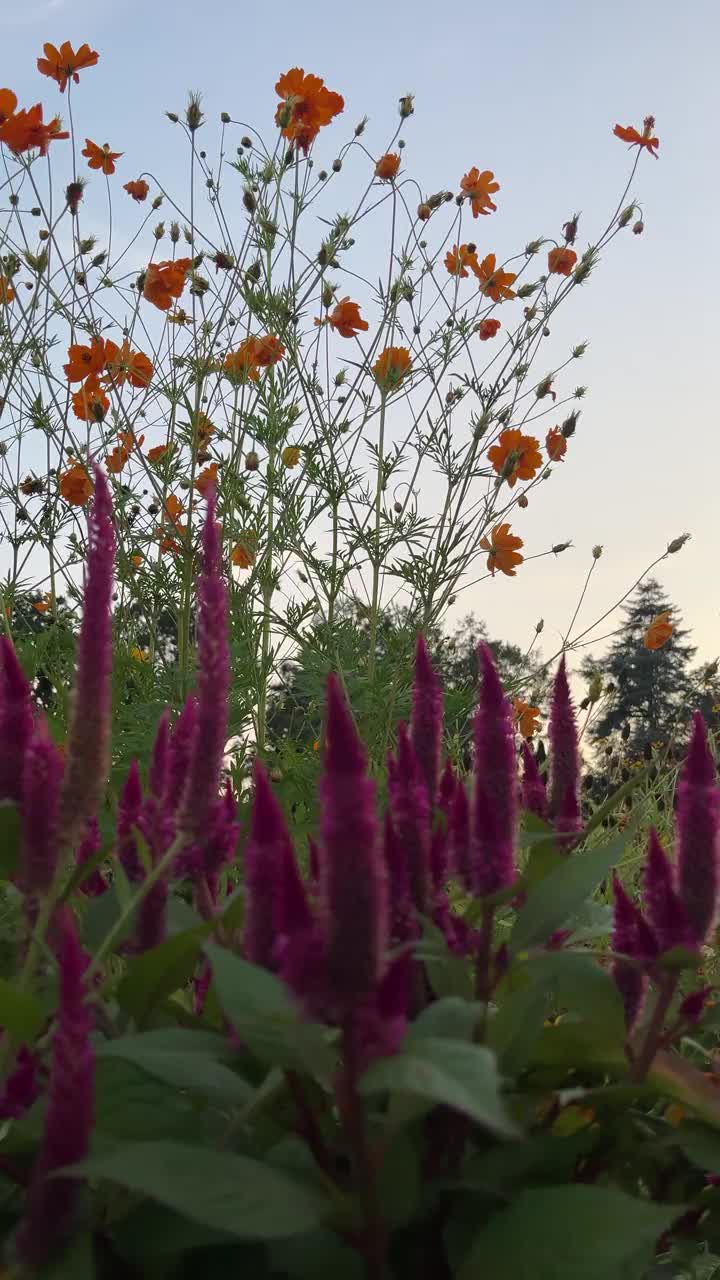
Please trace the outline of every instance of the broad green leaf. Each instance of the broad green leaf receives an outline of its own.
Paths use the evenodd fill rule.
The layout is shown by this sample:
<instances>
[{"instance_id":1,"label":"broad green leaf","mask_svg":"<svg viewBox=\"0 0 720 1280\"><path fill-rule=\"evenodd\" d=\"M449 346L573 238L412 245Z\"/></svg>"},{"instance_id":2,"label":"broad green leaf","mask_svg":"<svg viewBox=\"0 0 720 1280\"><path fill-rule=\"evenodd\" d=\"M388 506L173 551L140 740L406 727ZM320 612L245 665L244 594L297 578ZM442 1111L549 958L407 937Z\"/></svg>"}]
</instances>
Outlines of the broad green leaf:
<instances>
[{"instance_id":1,"label":"broad green leaf","mask_svg":"<svg viewBox=\"0 0 720 1280\"><path fill-rule=\"evenodd\" d=\"M406 1044L412 1043L415 1039L427 1036L440 1036L471 1041L483 1010L483 1005L479 1002L470 1002L452 995L433 1002L423 1009L408 1031Z\"/></svg>"},{"instance_id":2,"label":"broad green leaf","mask_svg":"<svg viewBox=\"0 0 720 1280\"><path fill-rule=\"evenodd\" d=\"M702 1170L716 1173L720 1172L720 1136L717 1131L699 1124L682 1123L667 1141L671 1144L679 1146L690 1161Z\"/></svg>"},{"instance_id":3,"label":"broad green leaf","mask_svg":"<svg viewBox=\"0 0 720 1280\"><path fill-rule=\"evenodd\" d=\"M533 1136L521 1143L505 1143L483 1153L471 1157L461 1169L452 1186L456 1188L460 1186L482 1192L493 1194L505 1201L508 1189L516 1192L521 1183L557 1183L571 1180L579 1158L593 1147L595 1136L587 1129L568 1137L557 1137L546 1135Z\"/></svg>"},{"instance_id":4,"label":"broad green leaf","mask_svg":"<svg viewBox=\"0 0 720 1280\"><path fill-rule=\"evenodd\" d=\"M160 1204L147 1201L141 1204L113 1228L113 1242L124 1259L140 1264L157 1259L165 1259L187 1253L195 1249L234 1242L234 1238L230 1233L200 1224Z\"/></svg>"},{"instance_id":5,"label":"broad green leaf","mask_svg":"<svg viewBox=\"0 0 720 1280\"><path fill-rule=\"evenodd\" d=\"M610 975L593 957L572 952L559 950L532 956L527 965L529 980L549 995L557 1010L564 1009L576 1014L606 1035L608 1039L622 1043L626 1037L622 1002L617 988Z\"/></svg>"},{"instance_id":6,"label":"broad green leaf","mask_svg":"<svg viewBox=\"0 0 720 1280\"><path fill-rule=\"evenodd\" d=\"M191 1220L241 1239L280 1239L310 1230L320 1225L328 1210L328 1203L322 1195L256 1160L227 1151L215 1151L178 1142L140 1142L88 1160L76 1168L85 1176L105 1179L167 1206Z\"/></svg>"},{"instance_id":7,"label":"broad green leaf","mask_svg":"<svg viewBox=\"0 0 720 1280\"><path fill-rule=\"evenodd\" d=\"M206 951L212 964L213 982L222 1008L242 1041L256 1058L267 1065L302 1070L321 1078L330 1078L334 1072L335 1058L324 1028L304 1019L283 983L268 971L252 965L232 953L213 944L207 944Z\"/></svg>"},{"instance_id":8,"label":"broad green leaf","mask_svg":"<svg viewBox=\"0 0 720 1280\"><path fill-rule=\"evenodd\" d=\"M630 828L605 845L582 852L567 855L559 866L533 888L517 916L509 941L514 953L544 942L558 929L575 916L620 859L630 836Z\"/></svg>"},{"instance_id":9,"label":"broad green leaf","mask_svg":"<svg viewBox=\"0 0 720 1280\"><path fill-rule=\"evenodd\" d=\"M513 1077L527 1066L531 1053L542 1034L545 1017L545 1002L544 995L535 983L529 981L526 985L498 993L499 1006L488 1024L488 1044L497 1056L503 1073Z\"/></svg>"},{"instance_id":10,"label":"broad green leaf","mask_svg":"<svg viewBox=\"0 0 720 1280\"><path fill-rule=\"evenodd\" d=\"M19 812L13 803L2 801L0 805L0 880L10 880L16 869L20 840L21 825Z\"/></svg>"},{"instance_id":11,"label":"broad green leaf","mask_svg":"<svg viewBox=\"0 0 720 1280\"><path fill-rule=\"evenodd\" d=\"M55 1258L37 1274L39 1280L94 1280L96 1273L92 1235L84 1234L74 1239L69 1246L62 1252L60 1257Z\"/></svg>"},{"instance_id":12,"label":"broad green leaf","mask_svg":"<svg viewBox=\"0 0 720 1280\"><path fill-rule=\"evenodd\" d=\"M319 1230L274 1243L269 1248L274 1275L292 1280L362 1280L366 1273L361 1257L357 1250L345 1243L333 1232L326 1230Z\"/></svg>"},{"instance_id":13,"label":"broad green leaf","mask_svg":"<svg viewBox=\"0 0 720 1280\"><path fill-rule=\"evenodd\" d=\"M479 1232L459 1272L459 1280L551 1280L642 1280L654 1257L657 1239L683 1211L679 1205L658 1205L632 1197L609 1187L569 1186L522 1190L509 1208L494 1216Z\"/></svg>"},{"instance_id":14,"label":"broad green leaf","mask_svg":"<svg viewBox=\"0 0 720 1280\"><path fill-rule=\"evenodd\" d=\"M109 1144L113 1146L146 1139L182 1138L186 1139L202 1138L205 1130L203 1120L188 1098L150 1075L135 1064L118 1059L98 1057L96 1071L96 1121L93 1144L103 1149Z\"/></svg>"},{"instance_id":15,"label":"broad green leaf","mask_svg":"<svg viewBox=\"0 0 720 1280\"><path fill-rule=\"evenodd\" d=\"M416 959L422 962L433 990L438 1000L455 997L464 1000L472 1000L474 993L474 984L472 967L466 958L452 953L442 932L430 919L422 918L422 937L415 950Z\"/></svg>"},{"instance_id":16,"label":"broad green leaf","mask_svg":"<svg viewBox=\"0 0 720 1280\"><path fill-rule=\"evenodd\" d=\"M647 1083L660 1094L671 1097L693 1111L697 1117L716 1129L720 1129L720 1092L697 1067L677 1054L661 1050L654 1059L647 1077Z\"/></svg>"},{"instance_id":17,"label":"broad green leaf","mask_svg":"<svg viewBox=\"0 0 720 1280\"><path fill-rule=\"evenodd\" d=\"M153 1077L179 1089L195 1091L221 1102L244 1106L255 1093L254 1088L218 1059L231 1057L231 1051L223 1037L207 1032L186 1030L179 1028L166 1028L103 1042L97 1051L99 1058L117 1058L134 1063Z\"/></svg>"},{"instance_id":18,"label":"broad green leaf","mask_svg":"<svg viewBox=\"0 0 720 1280\"><path fill-rule=\"evenodd\" d=\"M120 1005L129 1012L138 1024L142 1024L152 1010L169 996L188 983L195 969L203 943L212 929L211 921L170 937L154 948L134 958L129 964L128 969L120 984L117 995Z\"/></svg>"},{"instance_id":19,"label":"broad green leaf","mask_svg":"<svg viewBox=\"0 0 720 1280\"><path fill-rule=\"evenodd\" d=\"M46 1020L46 1012L35 996L31 993L20 989L6 979L0 978L0 1025L15 1043L32 1043Z\"/></svg>"},{"instance_id":20,"label":"broad green leaf","mask_svg":"<svg viewBox=\"0 0 720 1280\"><path fill-rule=\"evenodd\" d=\"M500 1094L495 1057L488 1049L477 1045L438 1036L434 1037L420 1037L394 1057L383 1059L372 1064L361 1079L359 1087L362 1094L369 1095L381 1092L409 1094L435 1104L442 1104L467 1115L489 1130L503 1137L516 1137L519 1133L505 1110Z\"/></svg>"},{"instance_id":21,"label":"broad green leaf","mask_svg":"<svg viewBox=\"0 0 720 1280\"><path fill-rule=\"evenodd\" d=\"M84 913L82 923L83 941L88 950L93 953L97 950L121 917L123 909L118 892L118 886L113 882L105 893L91 899ZM122 934L117 940L118 946L129 937L135 927L136 913L132 913L127 919Z\"/></svg>"}]
</instances>

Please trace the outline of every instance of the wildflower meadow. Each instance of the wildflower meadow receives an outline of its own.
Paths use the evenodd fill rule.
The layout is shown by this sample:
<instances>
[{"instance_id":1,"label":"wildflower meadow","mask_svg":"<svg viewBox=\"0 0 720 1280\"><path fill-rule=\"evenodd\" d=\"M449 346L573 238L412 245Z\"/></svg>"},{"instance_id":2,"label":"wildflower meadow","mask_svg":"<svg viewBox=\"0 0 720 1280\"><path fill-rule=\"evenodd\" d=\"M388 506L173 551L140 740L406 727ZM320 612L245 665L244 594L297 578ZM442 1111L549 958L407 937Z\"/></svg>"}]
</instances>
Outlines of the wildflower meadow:
<instances>
[{"instance_id":1,"label":"wildflower meadow","mask_svg":"<svg viewBox=\"0 0 720 1280\"><path fill-rule=\"evenodd\" d=\"M211 122L197 93L166 122L187 160L185 189L170 192L152 170L125 172L121 140L86 137L82 86L112 55L66 41L38 52L38 104L0 87L0 1215L3 1275L61 1280L172 1280L238 1270L254 1277L462 1280L647 1280L720 1274L720 1106L714 937L720 899L720 805L711 667L667 718L649 696L651 730L633 721L611 681L589 666L583 700L569 666L629 598L635 630L620 675L637 660L637 707L658 664L681 652L681 625L649 574L688 541L678 533L593 622L579 621L603 547L593 548L562 642L542 654L543 619L525 652L481 634L464 667L447 622L466 596L549 567L571 544L536 545L531 515L539 485L563 486L583 424L585 339L558 351L552 321L601 270L612 273L614 240L644 233L639 167L659 158L654 119L614 127L619 176L609 219L560 209L553 234L502 250L502 180L474 153L450 189L422 190L404 159L415 100L403 94L379 152L367 146L367 120L348 121L341 89L297 66L277 76L275 117L250 125L250 103Z\"/></svg>"}]
</instances>

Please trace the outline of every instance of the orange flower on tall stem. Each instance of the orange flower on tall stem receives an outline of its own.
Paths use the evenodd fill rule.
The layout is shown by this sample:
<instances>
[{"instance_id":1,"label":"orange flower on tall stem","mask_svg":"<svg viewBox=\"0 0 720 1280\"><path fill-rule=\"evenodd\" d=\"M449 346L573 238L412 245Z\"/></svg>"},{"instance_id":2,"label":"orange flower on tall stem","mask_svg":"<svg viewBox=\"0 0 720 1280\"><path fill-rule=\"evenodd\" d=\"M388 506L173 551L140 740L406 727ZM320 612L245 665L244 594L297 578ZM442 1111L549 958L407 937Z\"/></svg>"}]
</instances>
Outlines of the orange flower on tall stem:
<instances>
[{"instance_id":1,"label":"orange flower on tall stem","mask_svg":"<svg viewBox=\"0 0 720 1280\"><path fill-rule=\"evenodd\" d=\"M183 513L183 506L179 499L172 493L166 499L164 505L164 519L180 531L181 531L180 518Z\"/></svg>"},{"instance_id":2,"label":"orange flower on tall stem","mask_svg":"<svg viewBox=\"0 0 720 1280\"><path fill-rule=\"evenodd\" d=\"M12 90L5 88L0 88L0 127L6 123L14 114L17 106L17 98Z\"/></svg>"},{"instance_id":3,"label":"orange flower on tall stem","mask_svg":"<svg viewBox=\"0 0 720 1280\"><path fill-rule=\"evenodd\" d=\"M96 376L92 374L72 397L72 405L75 416L82 421L94 422L102 422L110 405L109 399Z\"/></svg>"},{"instance_id":4,"label":"orange flower on tall stem","mask_svg":"<svg viewBox=\"0 0 720 1280\"><path fill-rule=\"evenodd\" d=\"M532 479L542 465L542 457L539 451L539 441L534 437L525 435L518 429L507 429L501 433L497 444L488 450L488 458L497 474L512 488L518 479L525 480Z\"/></svg>"},{"instance_id":5,"label":"orange flower on tall stem","mask_svg":"<svg viewBox=\"0 0 720 1280\"><path fill-rule=\"evenodd\" d=\"M228 352L224 360L223 368L228 377L256 382L259 378L259 367L255 358L254 341L251 337L242 341L236 350Z\"/></svg>"},{"instance_id":6,"label":"orange flower on tall stem","mask_svg":"<svg viewBox=\"0 0 720 1280\"><path fill-rule=\"evenodd\" d=\"M151 463L155 463L161 460L169 451L171 446L168 443L155 446L149 449L146 456Z\"/></svg>"},{"instance_id":7,"label":"orange flower on tall stem","mask_svg":"<svg viewBox=\"0 0 720 1280\"><path fill-rule=\"evenodd\" d=\"M107 177L115 173L115 161L125 153L113 153L108 144L99 145L86 138L86 145L81 154L88 159L88 168L102 171Z\"/></svg>"},{"instance_id":8,"label":"orange flower on tall stem","mask_svg":"<svg viewBox=\"0 0 720 1280\"><path fill-rule=\"evenodd\" d=\"M515 293L510 287L517 277L515 273L507 272L497 267L495 254L491 253L486 256L479 265L476 273L479 280L481 293L497 303L504 299L509 300L515 297Z\"/></svg>"},{"instance_id":9,"label":"orange flower on tall stem","mask_svg":"<svg viewBox=\"0 0 720 1280\"><path fill-rule=\"evenodd\" d=\"M123 189L137 202L142 202L146 200L149 190L149 185L144 179L136 179L124 184Z\"/></svg>"},{"instance_id":10,"label":"orange flower on tall stem","mask_svg":"<svg viewBox=\"0 0 720 1280\"><path fill-rule=\"evenodd\" d=\"M59 491L62 498L71 505L82 506L88 502L94 491L94 487L86 468L81 463L72 463L69 467L61 476L59 482Z\"/></svg>"},{"instance_id":11,"label":"orange flower on tall stem","mask_svg":"<svg viewBox=\"0 0 720 1280\"><path fill-rule=\"evenodd\" d=\"M353 338L361 331L367 331L369 327L368 322L362 319L360 315L360 308L358 303L351 301L349 297L345 297L336 304L332 312L328 314L327 321L332 329L345 338ZM316 319L315 324L319 325L323 322Z\"/></svg>"},{"instance_id":12,"label":"orange flower on tall stem","mask_svg":"<svg viewBox=\"0 0 720 1280\"><path fill-rule=\"evenodd\" d=\"M480 540L480 547L488 552L487 567L493 577L497 569L507 576L516 576L516 566L523 562L524 558L518 551L524 545L522 539L510 533L510 523L503 523L498 525L492 530L489 538L485 537Z\"/></svg>"},{"instance_id":13,"label":"orange flower on tall stem","mask_svg":"<svg viewBox=\"0 0 720 1280\"><path fill-rule=\"evenodd\" d=\"M523 738L528 739L533 737L540 727L539 721L540 713L539 708L528 704L516 696L513 700L513 708L515 729Z\"/></svg>"},{"instance_id":14,"label":"orange flower on tall stem","mask_svg":"<svg viewBox=\"0 0 720 1280\"><path fill-rule=\"evenodd\" d=\"M8 305L15 299L16 295L10 279L4 275L0 275L0 305Z\"/></svg>"},{"instance_id":15,"label":"orange flower on tall stem","mask_svg":"<svg viewBox=\"0 0 720 1280\"><path fill-rule=\"evenodd\" d=\"M372 371L376 381L382 391L387 392L396 388L413 367L409 352L405 347L389 347L384 349L372 367Z\"/></svg>"},{"instance_id":16,"label":"orange flower on tall stem","mask_svg":"<svg viewBox=\"0 0 720 1280\"><path fill-rule=\"evenodd\" d=\"M285 353L285 348L277 337L271 334L251 338L252 350L255 363L261 368L268 367L277 363L282 359Z\"/></svg>"},{"instance_id":17,"label":"orange flower on tall stem","mask_svg":"<svg viewBox=\"0 0 720 1280\"><path fill-rule=\"evenodd\" d=\"M126 338L120 348L113 341L107 340L105 346L105 366L110 384L116 390L127 381L135 388L147 388L155 369L152 363L144 353L131 351L128 340Z\"/></svg>"},{"instance_id":18,"label":"orange flower on tall stem","mask_svg":"<svg viewBox=\"0 0 720 1280\"><path fill-rule=\"evenodd\" d=\"M642 135L632 126L623 126L616 124L613 130L614 135L631 145L646 149L653 157L658 158L659 139L654 134L655 118L650 115L644 119Z\"/></svg>"},{"instance_id":19,"label":"orange flower on tall stem","mask_svg":"<svg viewBox=\"0 0 720 1280\"><path fill-rule=\"evenodd\" d=\"M45 156L52 141L69 139L68 131L62 131L59 117L55 117L48 122L43 122L43 106L39 103L27 110L20 110L10 116L0 127L0 141L17 155L37 148L41 156Z\"/></svg>"},{"instance_id":20,"label":"orange flower on tall stem","mask_svg":"<svg viewBox=\"0 0 720 1280\"><path fill-rule=\"evenodd\" d=\"M648 650L655 651L663 647L670 639L675 628L670 620L670 614L668 610L656 616L649 625L645 633L643 643Z\"/></svg>"},{"instance_id":21,"label":"orange flower on tall stem","mask_svg":"<svg viewBox=\"0 0 720 1280\"><path fill-rule=\"evenodd\" d=\"M233 565L242 569L248 569L254 564L256 556L255 541L254 536L249 534L242 535L242 540L236 544L231 553L231 561Z\"/></svg>"},{"instance_id":22,"label":"orange flower on tall stem","mask_svg":"<svg viewBox=\"0 0 720 1280\"><path fill-rule=\"evenodd\" d=\"M206 498L210 489L216 487L218 476L218 463L212 463L199 473L194 483L195 489L200 493L201 497Z\"/></svg>"},{"instance_id":23,"label":"orange flower on tall stem","mask_svg":"<svg viewBox=\"0 0 720 1280\"><path fill-rule=\"evenodd\" d=\"M68 363L63 366L66 378L68 382L84 381L87 377L97 376L104 369L106 356L106 343L101 337L92 337L90 345L82 344L71 344L68 348Z\"/></svg>"},{"instance_id":24,"label":"orange flower on tall stem","mask_svg":"<svg viewBox=\"0 0 720 1280\"><path fill-rule=\"evenodd\" d=\"M64 41L58 50L52 43L45 43L43 47L45 56L37 59L37 68L43 74L53 79L58 83L61 93L64 93L69 80L79 83L79 71L97 65L99 54L91 49L85 42L74 51L69 41Z\"/></svg>"},{"instance_id":25,"label":"orange flower on tall stem","mask_svg":"<svg viewBox=\"0 0 720 1280\"><path fill-rule=\"evenodd\" d=\"M486 341L496 336L501 327L501 323L498 319L492 318L485 318L479 322L478 330L479 336L481 341Z\"/></svg>"},{"instance_id":26,"label":"orange flower on tall stem","mask_svg":"<svg viewBox=\"0 0 720 1280\"><path fill-rule=\"evenodd\" d=\"M175 260L149 264L146 270L143 287L143 297L162 310L169 310L172 299L179 299L185 287L187 274L192 264L190 258L180 258Z\"/></svg>"},{"instance_id":27,"label":"orange flower on tall stem","mask_svg":"<svg viewBox=\"0 0 720 1280\"><path fill-rule=\"evenodd\" d=\"M487 215L496 210L496 206L490 197L500 189L500 184L494 181L494 174L488 170L480 172L476 166L467 172L460 181L461 192L470 199L473 217L477 218L480 214Z\"/></svg>"},{"instance_id":28,"label":"orange flower on tall stem","mask_svg":"<svg viewBox=\"0 0 720 1280\"><path fill-rule=\"evenodd\" d=\"M555 426L549 430L546 436L545 444L547 453L551 461L556 462L561 462L567 451L567 441L562 432L561 427Z\"/></svg>"},{"instance_id":29,"label":"orange flower on tall stem","mask_svg":"<svg viewBox=\"0 0 720 1280\"><path fill-rule=\"evenodd\" d=\"M127 463L129 459L129 451L121 446L116 446L105 458L104 463L106 470L112 474L119 474Z\"/></svg>"},{"instance_id":30,"label":"orange flower on tall stem","mask_svg":"<svg viewBox=\"0 0 720 1280\"><path fill-rule=\"evenodd\" d=\"M455 244L450 252L449 250L444 260L444 265L449 273L466 279L469 273L467 267L476 274L479 266L475 244L463 244L459 246Z\"/></svg>"},{"instance_id":31,"label":"orange flower on tall stem","mask_svg":"<svg viewBox=\"0 0 720 1280\"><path fill-rule=\"evenodd\" d=\"M281 101L276 110L275 120L285 138L294 143L306 154L321 128L329 124L335 116L344 110L344 101L341 95L327 89L322 79L312 74L306 75L303 68L293 68L280 77L275 87Z\"/></svg>"},{"instance_id":32,"label":"orange flower on tall stem","mask_svg":"<svg viewBox=\"0 0 720 1280\"><path fill-rule=\"evenodd\" d=\"M577 254L570 248L566 246L562 246L551 249L548 254L548 269L550 273L559 274L567 277L571 274L577 260Z\"/></svg>"},{"instance_id":33,"label":"orange flower on tall stem","mask_svg":"<svg viewBox=\"0 0 720 1280\"><path fill-rule=\"evenodd\" d=\"M375 167L375 176L381 180L386 181L394 180L399 171L401 163L400 155L396 153L386 153L377 160Z\"/></svg>"}]
</instances>

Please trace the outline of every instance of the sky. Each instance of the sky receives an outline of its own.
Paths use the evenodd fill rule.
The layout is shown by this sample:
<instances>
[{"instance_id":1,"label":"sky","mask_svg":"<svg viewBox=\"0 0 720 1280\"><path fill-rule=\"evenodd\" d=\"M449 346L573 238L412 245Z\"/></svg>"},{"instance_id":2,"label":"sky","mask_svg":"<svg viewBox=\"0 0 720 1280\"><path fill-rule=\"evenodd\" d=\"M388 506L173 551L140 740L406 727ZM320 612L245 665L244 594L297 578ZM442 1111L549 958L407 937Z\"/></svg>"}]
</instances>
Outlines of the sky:
<instances>
[{"instance_id":1,"label":"sky","mask_svg":"<svg viewBox=\"0 0 720 1280\"><path fill-rule=\"evenodd\" d=\"M226 109L236 119L272 123L277 75L296 64L316 73L345 97L345 123L369 115L368 148L378 153L393 124L400 94L415 93L415 113L406 131L406 160L427 192L455 186L471 165L492 169L501 183L502 242L516 248L536 236L555 234L574 210L582 210L580 249L605 223L621 191L629 157L612 132L614 122L638 125L652 112L661 142L659 161L644 155L631 194L642 202L645 233L619 237L590 281L562 311L559 339L591 342L576 379L590 388L568 457L534 499L521 532L531 552L571 538L574 546L562 556L525 565L515 580L497 578L464 595L464 607L485 618L492 634L527 645L538 618L545 618L544 649L551 653L573 614L595 543L604 547L580 620L586 626L624 593L673 537L688 531L693 540L656 571L707 661L720 654L720 530L717 517L720 434L712 368L717 367L720 279L717 142L720 100L716 63L720 37L720 8L715 0L568 2L455 0L453 4L376 0L354 7L324 0L249 6L226 0L29 0L22 5L0 0L0 83L13 88L23 104L41 98L55 109L54 87L33 69L44 40L87 42L101 53L100 65L82 76L82 113L95 139L125 152L128 178L154 158L156 168L172 179L174 143L165 110L183 110L187 89L200 89L209 119Z\"/></svg>"}]
</instances>

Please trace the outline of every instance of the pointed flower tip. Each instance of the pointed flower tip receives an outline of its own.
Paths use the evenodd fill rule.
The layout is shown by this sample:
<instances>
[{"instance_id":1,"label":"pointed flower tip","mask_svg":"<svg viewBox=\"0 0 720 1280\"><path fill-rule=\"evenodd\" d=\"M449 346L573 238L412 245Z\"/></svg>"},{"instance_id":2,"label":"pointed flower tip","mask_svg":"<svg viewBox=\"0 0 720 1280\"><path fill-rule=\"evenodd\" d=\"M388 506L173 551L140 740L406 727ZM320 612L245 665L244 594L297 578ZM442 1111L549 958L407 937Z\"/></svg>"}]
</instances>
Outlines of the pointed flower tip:
<instances>
[{"instance_id":1,"label":"pointed flower tip","mask_svg":"<svg viewBox=\"0 0 720 1280\"><path fill-rule=\"evenodd\" d=\"M366 765L366 753L339 679L332 672L328 677L326 692L325 766L328 771L349 772L364 772Z\"/></svg>"},{"instance_id":2,"label":"pointed flower tip","mask_svg":"<svg viewBox=\"0 0 720 1280\"><path fill-rule=\"evenodd\" d=\"M701 713L697 710L693 717L693 727L683 772L683 781L692 784L711 784L716 781L717 773L715 763L709 743L706 724Z\"/></svg>"},{"instance_id":3,"label":"pointed flower tip","mask_svg":"<svg viewBox=\"0 0 720 1280\"><path fill-rule=\"evenodd\" d=\"M424 683L430 681L437 681L437 676L430 657L425 638L423 633L419 632L417 636L415 652L415 674L416 678Z\"/></svg>"}]
</instances>

